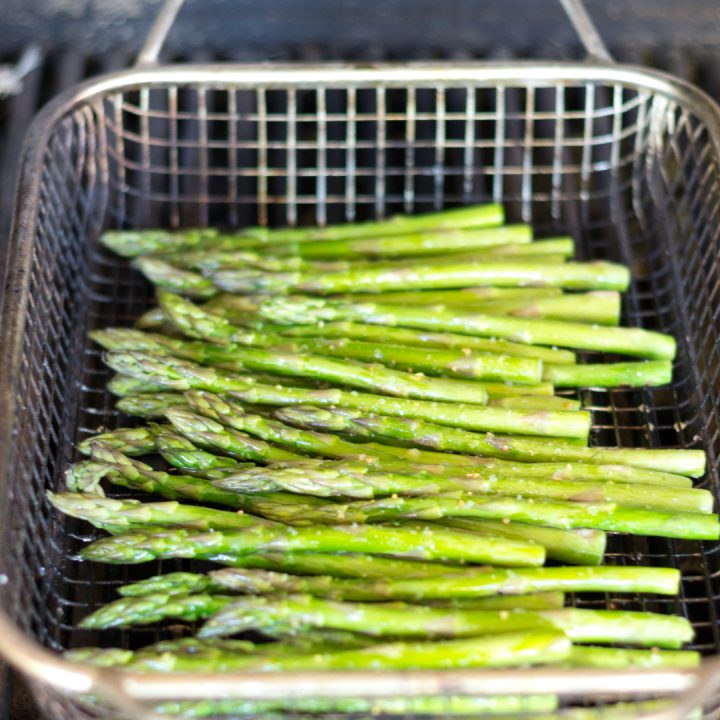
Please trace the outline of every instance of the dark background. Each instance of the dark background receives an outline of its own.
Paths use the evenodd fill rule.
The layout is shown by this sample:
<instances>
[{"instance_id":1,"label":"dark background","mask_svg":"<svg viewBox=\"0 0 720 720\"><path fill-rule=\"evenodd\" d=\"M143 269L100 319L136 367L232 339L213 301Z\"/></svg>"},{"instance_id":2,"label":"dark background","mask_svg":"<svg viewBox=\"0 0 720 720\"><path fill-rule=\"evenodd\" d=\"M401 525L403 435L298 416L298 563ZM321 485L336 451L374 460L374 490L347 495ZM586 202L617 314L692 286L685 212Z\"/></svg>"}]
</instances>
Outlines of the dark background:
<instances>
[{"instance_id":1,"label":"dark background","mask_svg":"<svg viewBox=\"0 0 720 720\"><path fill-rule=\"evenodd\" d=\"M164 58L174 62L211 61L376 61L541 58L574 59L584 56L579 43L556 0L188 0L168 40ZM43 63L24 79L22 93L0 99L0 277L12 211L15 173L23 137L36 110L59 92L88 77L129 66L162 2L158 0L0 0L0 63L13 63L25 47L33 42L43 49ZM614 56L619 60L664 69L699 85L720 100L720 2L716 0L586 0L586 6ZM21 682L0 672L0 720L33 720L38 716Z\"/></svg>"}]
</instances>

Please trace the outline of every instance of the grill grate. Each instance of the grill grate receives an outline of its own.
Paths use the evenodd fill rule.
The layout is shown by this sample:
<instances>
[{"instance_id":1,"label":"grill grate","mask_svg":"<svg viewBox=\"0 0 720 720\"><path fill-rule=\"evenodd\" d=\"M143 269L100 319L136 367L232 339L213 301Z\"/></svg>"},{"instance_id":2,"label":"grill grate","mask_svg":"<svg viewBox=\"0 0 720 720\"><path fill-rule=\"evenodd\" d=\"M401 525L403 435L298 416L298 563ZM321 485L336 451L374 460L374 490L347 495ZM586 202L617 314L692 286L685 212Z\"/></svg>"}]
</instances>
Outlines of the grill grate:
<instances>
[{"instance_id":1,"label":"grill grate","mask_svg":"<svg viewBox=\"0 0 720 720\"><path fill-rule=\"evenodd\" d=\"M42 499L42 490L57 483L58 474L71 459L74 442L100 428L123 424L103 390L109 375L85 337L87 327L129 323L147 306L151 292L141 279L113 256L77 241L98 225L106 201L110 225L235 225L266 219L273 224L335 222L405 211L421 212L452 203L502 198L512 220L532 220L542 232L571 231L586 258L609 257L632 265L636 280L625 301L626 322L674 333L680 341L677 381L670 389L581 393L583 401L595 410L594 443L678 447L700 444L710 450L711 478L716 478L718 365L714 309L718 308L716 268L708 265L717 244L717 206L699 201L716 193L710 179L717 170L707 149L705 132L688 112L653 104L647 96L624 88L591 86L473 91L460 87L407 90L197 90L185 87L127 93L67 118L49 149L40 219L44 258L32 280L29 316L32 320L18 394L25 403L14 466L28 469L26 486L11 499L13 536L22 539L21 562L9 569L12 586L25 589L17 606L19 622L51 648L98 643L96 635L76 628L87 611L114 598L117 583L192 566L178 561L118 569L68 560L92 535L84 524L59 522ZM686 577L678 600L588 596L576 598L579 606L678 611L687 615L698 629L697 649L716 653L719 642L715 602L720 598L716 545L614 536L609 547L610 562L664 565L670 560ZM657 187L646 187L646 177L634 159L635 149L648 143L648 117L665 111L673 139L658 157ZM102 635L104 644L137 646L159 638L154 629ZM88 139L105 135L110 150L105 168ZM652 193L666 197L675 227L657 213ZM47 292L66 283L71 293ZM632 195L636 201L632 211L623 201ZM57 357L47 357L47 346L57 349ZM41 408L49 408L53 417L40 417ZM22 531L32 517L33 533ZM103 196L107 173L110 194ZM86 64L74 62L75 74Z\"/></svg>"}]
</instances>

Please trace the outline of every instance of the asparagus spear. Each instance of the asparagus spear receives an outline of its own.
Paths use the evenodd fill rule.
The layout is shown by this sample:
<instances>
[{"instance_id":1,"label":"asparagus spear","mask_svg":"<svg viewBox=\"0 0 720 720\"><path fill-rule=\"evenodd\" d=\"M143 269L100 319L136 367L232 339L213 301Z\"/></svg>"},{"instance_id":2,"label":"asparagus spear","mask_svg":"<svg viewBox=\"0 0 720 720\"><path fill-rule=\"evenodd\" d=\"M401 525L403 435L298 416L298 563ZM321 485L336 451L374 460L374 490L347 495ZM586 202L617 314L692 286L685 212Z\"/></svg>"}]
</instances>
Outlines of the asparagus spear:
<instances>
[{"instance_id":1,"label":"asparagus spear","mask_svg":"<svg viewBox=\"0 0 720 720\"><path fill-rule=\"evenodd\" d=\"M189 229L178 232L172 232L161 229L155 229L135 231L127 230L112 230L104 232L100 238L100 242L106 247L118 254L127 257L133 257L180 248L187 249L218 237L218 230L209 228Z\"/></svg>"},{"instance_id":2,"label":"asparagus spear","mask_svg":"<svg viewBox=\"0 0 720 720\"><path fill-rule=\"evenodd\" d=\"M136 231L121 230L104 232L100 239L105 246L117 253L126 257L165 252L175 252L200 246L230 249L252 248L266 244L277 244L341 239L394 236L433 231L448 231L466 228L489 228L502 225L504 221L503 207L497 204L472 206L414 216L398 215L382 221L336 225L326 227L292 228L269 230L263 227L245 228L241 233L222 235L215 229L186 229L174 232L160 229Z\"/></svg>"},{"instance_id":3,"label":"asparagus spear","mask_svg":"<svg viewBox=\"0 0 720 720\"><path fill-rule=\"evenodd\" d=\"M162 289L182 294L197 299L209 299L219 292L212 282L200 274L178 268L158 258L150 257L139 257L134 260L133 266L141 272L148 280Z\"/></svg>"},{"instance_id":4,"label":"asparagus spear","mask_svg":"<svg viewBox=\"0 0 720 720\"><path fill-rule=\"evenodd\" d=\"M165 415L174 428L192 442L203 447L218 449L232 457L251 460L257 462L266 462L276 460L289 460L302 458L303 456L279 447L273 446L263 441L241 432L227 428L210 419L191 412L184 407L167 409Z\"/></svg>"},{"instance_id":5,"label":"asparagus spear","mask_svg":"<svg viewBox=\"0 0 720 720\"><path fill-rule=\"evenodd\" d=\"M472 306L471 311L491 315L506 315L515 317L540 318L613 326L617 326L620 320L621 304L620 293L613 291L594 291L586 293L576 293L550 298L536 298L531 300L509 299L489 301Z\"/></svg>"},{"instance_id":6,"label":"asparagus spear","mask_svg":"<svg viewBox=\"0 0 720 720\"><path fill-rule=\"evenodd\" d=\"M504 221L504 210L500 204L485 204L450 209L418 215L396 215L384 220L333 225L325 227L291 228L276 229L256 228L250 229L250 233L268 243L306 242L320 240L333 240L357 238L384 237L432 231L449 231L461 228L490 228L502 225Z\"/></svg>"},{"instance_id":7,"label":"asparagus spear","mask_svg":"<svg viewBox=\"0 0 720 720\"><path fill-rule=\"evenodd\" d=\"M668 361L648 361L644 362L567 365L544 365L542 373L543 379L559 387L589 387L610 388L620 386L640 387L645 386L658 386L668 384L672 378L672 363Z\"/></svg>"},{"instance_id":8,"label":"asparagus spear","mask_svg":"<svg viewBox=\"0 0 720 720\"><path fill-rule=\"evenodd\" d=\"M307 575L331 575L338 578L368 578L381 580L389 577L398 578L440 577L456 572L460 569L456 566L432 562L384 557L366 554L348 553L331 554L302 552L302 553L266 551L249 555L217 555L212 558L215 562L233 567L248 568Z\"/></svg>"},{"instance_id":9,"label":"asparagus spear","mask_svg":"<svg viewBox=\"0 0 720 720\"><path fill-rule=\"evenodd\" d=\"M199 660L190 655L159 654L155 656L146 654L125 666L136 671L183 672L201 671L218 672L244 669L250 671L369 669L445 669L478 667L497 668L556 663L568 658L571 648L570 641L561 633L544 631L528 631L467 639L436 642L389 643L362 648L335 652L294 655L287 654L251 656L218 652L214 658L203 657Z\"/></svg>"},{"instance_id":10,"label":"asparagus spear","mask_svg":"<svg viewBox=\"0 0 720 720\"><path fill-rule=\"evenodd\" d=\"M313 576L307 577L257 569L224 568L205 574L178 572L155 576L117 588L122 597L137 597L156 594L181 595L208 593L221 594L260 594L282 592L309 594L321 597L335 597L334 583L337 579L330 576ZM510 610L514 609L549 610L563 608L565 596L557 591L520 596L509 596L501 595L467 600L434 601L434 607L441 607L480 610ZM370 601L377 599L369 594L363 599ZM386 560L397 564L403 561ZM386 559L367 556L371 559ZM411 565L420 563L404 562ZM447 573L447 567L442 571Z\"/></svg>"},{"instance_id":11,"label":"asparagus spear","mask_svg":"<svg viewBox=\"0 0 720 720\"><path fill-rule=\"evenodd\" d=\"M162 431L162 426L153 423L147 426L134 428L119 428L87 438L80 442L77 447L80 452L85 455L90 455L92 444L96 442L101 442L120 451L127 455L133 456L147 454L155 451L157 447L156 440L158 433Z\"/></svg>"},{"instance_id":12,"label":"asparagus spear","mask_svg":"<svg viewBox=\"0 0 720 720\"><path fill-rule=\"evenodd\" d=\"M125 597L105 605L82 620L79 626L85 629L107 629L152 624L168 619L176 619L190 622L210 617L239 598L229 595L201 593L184 595L178 594L154 593L140 596Z\"/></svg>"},{"instance_id":13,"label":"asparagus spear","mask_svg":"<svg viewBox=\"0 0 720 720\"><path fill-rule=\"evenodd\" d=\"M147 393L131 394L121 398L116 404L116 408L127 415L144 418L159 418L164 417L164 411L171 407L180 407L187 404L184 397L181 393L167 392L155 392L153 393Z\"/></svg>"},{"instance_id":14,"label":"asparagus spear","mask_svg":"<svg viewBox=\"0 0 720 720\"><path fill-rule=\"evenodd\" d=\"M677 649L694 638L693 626L684 618L651 613L567 608L561 610L529 611L450 610L399 603L390 604L341 602L304 595L290 595L277 598L257 597L235 598L210 616L198 633L201 638L229 636L254 629L259 630L270 628L278 622L295 627L310 626L346 630L380 636L440 638L470 637L538 629L556 629L575 642L619 643Z\"/></svg>"},{"instance_id":15,"label":"asparagus spear","mask_svg":"<svg viewBox=\"0 0 720 720\"><path fill-rule=\"evenodd\" d=\"M246 496L221 490L205 479L188 475L173 475L160 471L153 470L150 466L125 456L115 449L96 442L92 447L92 455L95 465L99 465L110 481L116 484L154 494L173 500L186 499L244 510L262 515L280 512L284 515L290 511L290 505L297 510L323 507L322 501L309 497L301 498L297 495L276 493L262 496ZM72 486L80 489L78 482L73 482Z\"/></svg>"},{"instance_id":16,"label":"asparagus spear","mask_svg":"<svg viewBox=\"0 0 720 720\"><path fill-rule=\"evenodd\" d=\"M500 287L548 286L574 290L627 290L631 279L628 269L624 266L602 261L579 263L553 264L526 262L520 257L514 262L460 263L433 263L431 258L426 266L414 265L404 269L392 268L361 268L341 272L322 274L297 272L279 273L247 273L245 278L240 278L237 270L219 271L212 275L212 280L217 287L226 291L240 293L270 293L307 292L313 294L329 294L349 292L377 292L398 290L460 288L476 285L486 285Z\"/></svg>"},{"instance_id":17,"label":"asparagus spear","mask_svg":"<svg viewBox=\"0 0 720 720\"><path fill-rule=\"evenodd\" d=\"M200 416L184 411L169 410L166 414L181 431L198 438L196 427L206 425L214 431L212 443L219 444L222 430L216 427L217 421L226 427L252 435L304 453L308 452L325 457L343 458L367 456L391 459L390 455L383 452L380 447L374 445L369 448L362 444L348 442L334 435L304 431L258 415L246 413L242 407L236 403L227 402L218 396L210 393L188 392L186 397L191 408L198 412Z\"/></svg>"},{"instance_id":18,"label":"asparagus spear","mask_svg":"<svg viewBox=\"0 0 720 720\"><path fill-rule=\"evenodd\" d=\"M329 381L394 395L433 400L462 401L484 405L487 401L487 391L482 385L469 381L418 376L373 365L323 358L317 356L238 348L233 351L234 362L246 366L273 365L286 374L296 374L307 377L324 377ZM194 381L194 387L219 392L242 391L250 388L255 383L248 383L247 379L222 370L197 366L175 358L149 355L135 352L114 352L107 354L105 360L113 369L141 378L155 377L167 380L167 388L186 390L191 388L190 379ZM204 376L204 382L198 380L199 375Z\"/></svg>"},{"instance_id":19,"label":"asparagus spear","mask_svg":"<svg viewBox=\"0 0 720 720\"><path fill-rule=\"evenodd\" d=\"M186 529L170 529L159 531L141 531L100 539L80 551L83 558L100 562L135 564L162 558L215 558L219 556L236 557L240 566L259 567L253 560L264 553L262 540L274 534L269 550L274 555L283 551L336 552L336 541L345 542L339 551L348 552L361 551L427 559L446 557L453 560L472 561L485 552L487 545L476 551L477 537L464 533L439 532L429 529L373 527L296 529L292 535L271 532L268 528L255 528L241 532L222 532L198 534ZM405 600L477 597L500 594L525 594L549 591L652 592L671 595L677 592L680 573L669 568L622 567L599 567L530 568L459 571L443 577L442 584L431 578L384 578L372 584L366 575L362 580L338 580L338 592L374 592L378 598ZM435 545L427 545L438 539L445 540L452 535L454 539ZM338 565L342 567L348 562L345 557Z\"/></svg>"},{"instance_id":20,"label":"asparagus spear","mask_svg":"<svg viewBox=\"0 0 720 720\"><path fill-rule=\"evenodd\" d=\"M569 657L563 664L573 667L616 669L631 668L685 668L698 667L700 660L700 653L689 651L646 649L633 649L584 646L574 645Z\"/></svg>"},{"instance_id":21,"label":"asparagus spear","mask_svg":"<svg viewBox=\"0 0 720 720\"><path fill-rule=\"evenodd\" d=\"M465 334L441 333L397 327L339 321L313 325L292 326L280 331L282 336L293 337L319 337L329 339L335 338L401 345L442 348L455 348L467 351L477 351L503 354L522 357L534 357L548 363L557 364L572 364L576 362L575 354L568 350L531 345L520 342L512 342L491 337L484 338L476 337Z\"/></svg>"},{"instance_id":22,"label":"asparagus spear","mask_svg":"<svg viewBox=\"0 0 720 720\"><path fill-rule=\"evenodd\" d=\"M358 237L339 239L326 239L272 247L277 254L294 255L307 259L360 259L370 257L380 258L410 256L442 256L447 253L479 248L490 250L497 246L526 246L531 253L533 247L531 227L525 225L507 225L497 227L420 232L389 236ZM556 242L545 252L573 254L573 242L563 238ZM541 240L538 244L544 250Z\"/></svg>"},{"instance_id":23,"label":"asparagus spear","mask_svg":"<svg viewBox=\"0 0 720 720\"><path fill-rule=\"evenodd\" d=\"M143 503L133 499L113 499L88 493L54 493L47 491L47 497L53 506L65 514L88 521L97 527L113 526L115 532L153 526L174 526L191 528L199 531L226 530L255 527L259 524L269 524L261 519L244 515L240 513L182 504L175 501Z\"/></svg>"},{"instance_id":24,"label":"asparagus spear","mask_svg":"<svg viewBox=\"0 0 720 720\"><path fill-rule=\"evenodd\" d=\"M130 395L162 392L166 389L164 385L127 376L126 375L118 374L111 379L107 385L108 391L114 395L123 398Z\"/></svg>"},{"instance_id":25,"label":"asparagus spear","mask_svg":"<svg viewBox=\"0 0 720 720\"><path fill-rule=\"evenodd\" d=\"M448 517L477 518L491 520L508 520L563 529L586 528L643 535L689 539L714 540L720 538L720 526L716 515L693 512L679 512L635 506L624 506L606 502L579 502L531 498L525 499L500 495L489 496L449 493L429 498L406 498L392 497L369 501L356 501L344 504L329 503L324 507L306 508L289 506L275 509L269 501L260 514L290 525L376 523L411 519L434 520Z\"/></svg>"},{"instance_id":26,"label":"asparagus spear","mask_svg":"<svg viewBox=\"0 0 720 720\"><path fill-rule=\"evenodd\" d=\"M231 352L233 369L243 368L253 370L269 371L284 375L306 377L383 392L388 394L426 399L487 403L487 395L483 387L470 382L455 380L419 377L413 374L390 370L379 366L325 358L319 355L286 353L255 348L234 347ZM172 320L187 335L206 339L212 342L227 345L235 342L243 332L223 319L204 312L190 302L168 293L161 293L160 299L165 311Z\"/></svg>"},{"instance_id":27,"label":"asparagus spear","mask_svg":"<svg viewBox=\"0 0 720 720\"><path fill-rule=\"evenodd\" d=\"M491 407L456 406L455 427L465 427L470 425L474 428L513 433L554 437L587 438L591 419L587 413L569 412L526 413L516 410ZM418 416L439 418L442 423L453 424L453 405L390 398L385 402L380 398L332 391L307 391L306 396L321 396L327 400L339 396L339 406L365 407L372 412L380 412L387 408L397 411L410 411L412 417ZM185 398L192 408L216 419L227 418L221 421L230 426L256 434L251 428L242 406L215 394L199 391L189 391ZM276 411L276 416L285 421L305 427L311 424L302 422L305 416L318 414L329 418L325 427L335 431L333 420L336 416L330 411L300 405ZM286 426L274 425L266 420L264 424L276 426L285 437L288 433ZM298 396L302 393L287 393L282 389L273 393L276 398L281 394ZM274 442L282 442L279 436L273 436ZM263 390L251 394L257 398ZM353 423L342 423L349 428ZM236 425L229 421L234 418ZM265 439L272 439L262 434ZM360 411L348 410L353 413Z\"/></svg>"},{"instance_id":28,"label":"asparagus spear","mask_svg":"<svg viewBox=\"0 0 720 720\"><path fill-rule=\"evenodd\" d=\"M547 558L570 565L599 565L603 562L606 545L606 535L602 531L586 529L565 530L547 527L530 525L523 523L465 518L449 518L435 521L442 525L475 533L495 535L535 542L545 547Z\"/></svg>"},{"instance_id":29,"label":"asparagus spear","mask_svg":"<svg viewBox=\"0 0 720 720\"><path fill-rule=\"evenodd\" d=\"M361 462L353 460L332 461L307 458L298 462L272 463L264 468L258 467L250 469L248 477L271 480L275 471L290 468L323 474L327 470L343 474L358 475L370 473L389 473L410 474L418 478L436 475L471 478L486 475L497 477L515 477L520 476L533 479L650 484L671 487L688 488L692 486L692 480L678 475L620 465L596 465L580 463L526 463L467 456L450 456L462 459L467 457L466 467L416 463L410 464L400 461L366 458ZM242 477L238 472L238 480Z\"/></svg>"},{"instance_id":30,"label":"asparagus spear","mask_svg":"<svg viewBox=\"0 0 720 720\"><path fill-rule=\"evenodd\" d=\"M687 512L712 513L714 498L710 492L701 489L665 488L653 485L534 479L514 476L501 476L479 472L433 474L426 471L419 475L405 470L396 473L380 472L341 472L331 469L322 470L301 465L274 470L271 474L263 470L256 474L252 468L227 475L214 483L219 487L244 493L247 480L252 483L265 479L287 491L323 497L376 498L398 494L408 497L432 496L456 492L477 493L483 495L505 495L513 497L564 500L581 503L614 503L651 508L671 510L681 508Z\"/></svg>"},{"instance_id":31,"label":"asparagus spear","mask_svg":"<svg viewBox=\"0 0 720 720\"><path fill-rule=\"evenodd\" d=\"M237 471L243 469L246 465L228 457L215 455L199 449L188 440L185 436L176 434L168 429L163 429L156 435L156 449L169 464L191 474L205 476L217 469Z\"/></svg>"},{"instance_id":32,"label":"asparagus spear","mask_svg":"<svg viewBox=\"0 0 720 720\"><path fill-rule=\"evenodd\" d=\"M334 410L380 436L401 440L413 441L417 444L441 450L468 453L529 462L584 462L594 464L622 464L649 470L655 470L693 477L701 476L705 470L705 453L701 450L660 450L643 448L585 447L539 439L503 436L475 433L421 420L376 415L359 417L351 411Z\"/></svg>"},{"instance_id":33,"label":"asparagus spear","mask_svg":"<svg viewBox=\"0 0 720 720\"><path fill-rule=\"evenodd\" d=\"M564 294L561 288L512 288L475 287L447 290L401 291L373 294L374 301L384 304L435 305L471 307L488 302L499 300L529 300L541 298L559 297ZM348 302L364 302L368 296L364 294L344 294L336 298ZM216 302L224 303L226 298L238 296L220 295Z\"/></svg>"},{"instance_id":34,"label":"asparagus spear","mask_svg":"<svg viewBox=\"0 0 720 720\"><path fill-rule=\"evenodd\" d=\"M419 329L458 332L469 335L494 337L532 344L566 347L623 354L658 360L673 360L677 346L671 336L638 328L608 327L601 330L591 325L538 319L522 319L417 307L378 305L373 303L353 304L318 298L278 298L267 299L259 308L260 315L269 321L281 324L316 324L327 321L348 320L380 325L400 325ZM218 338L231 337L232 332L226 326L218 330Z\"/></svg>"},{"instance_id":35,"label":"asparagus spear","mask_svg":"<svg viewBox=\"0 0 720 720\"><path fill-rule=\"evenodd\" d=\"M267 550L278 550L320 552L363 552L429 560L453 560L520 567L531 565L542 565L545 556L544 549L538 545L491 537L485 537L443 528L380 527L368 526L350 528L342 526L312 527L295 528L290 532L285 528L278 530L260 525L237 532L218 531L201 534L183 529L168 529L155 532L139 531L98 540L83 549L80 555L85 559L103 562L137 564L157 558L184 557L208 558L220 554L242 555Z\"/></svg>"},{"instance_id":36,"label":"asparagus spear","mask_svg":"<svg viewBox=\"0 0 720 720\"><path fill-rule=\"evenodd\" d=\"M149 419L162 418L166 409L186 405L186 400L182 394L169 392L133 394L122 398L116 403L116 408L128 415ZM569 398L527 395L503 397L489 400L488 406L518 410L526 412L535 411L560 411L573 412L581 409L581 404L577 401ZM286 399L278 398L277 404L283 405L298 399L303 402L321 405L324 395L332 396L345 392L337 388L327 391L313 391L320 393L320 401L315 397L301 397L302 393L296 394L290 393ZM438 420L438 415L445 405L448 411L452 406L464 415L467 410L475 411L475 406L444 404L438 403L433 419ZM397 408L412 407L409 403L421 403L420 409L433 401L413 401L402 398ZM377 396L377 401L382 404L381 409L387 414L395 414L388 411L389 396ZM258 394L265 390L272 390L271 399L277 391L277 385L258 389ZM351 398L361 398L357 403L363 402L363 394L351 392ZM467 426L462 422L456 425L472 429L480 429L474 424ZM332 402L330 404L348 407L350 403ZM370 402L371 395L366 398Z\"/></svg>"},{"instance_id":37,"label":"asparagus spear","mask_svg":"<svg viewBox=\"0 0 720 720\"><path fill-rule=\"evenodd\" d=\"M182 408L172 408L166 411L166 416L178 431L200 446L221 451L236 457L250 458L260 462L271 462L281 452L299 459L305 457L270 445L262 440L251 437L232 427L244 427L254 434L269 438L288 447L329 457L356 458L370 457L391 459L392 455L384 451L382 446L369 443L351 443L333 435L302 431L255 415L225 414L214 413L206 403L207 414L222 418L224 423L232 423L231 428L219 423L211 417L194 413ZM194 402L195 408L200 406Z\"/></svg>"},{"instance_id":38,"label":"asparagus spear","mask_svg":"<svg viewBox=\"0 0 720 720\"><path fill-rule=\"evenodd\" d=\"M488 353L467 353L457 350L430 349L388 344L381 346L367 342L344 340L307 340L300 342L287 343L281 347L293 352L304 352L370 362L378 362L390 367L413 371L425 371L432 375L442 375L521 384L536 384L540 382L543 369L540 359L518 357Z\"/></svg>"},{"instance_id":39,"label":"asparagus spear","mask_svg":"<svg viewBox=\"0 0 720 720\"><path fill-rule=\"evenodd\" d=\"M488 405L491 407L501 407L511 409L527 411L563 411L570 412L581 411L583 408L581 402L571 398L558 396L518 395L502 397L493 396L489 390L489 396Z\"/></svg>"},{"instance_id":40,"label":"asparagus spear","mask_svg":"<svg viewBox=\"0 0 720 720\"><path fill-rule=\"evenodd\" d=\"M136 597L160 594L171 595L194 595L204 593L233 593L229 585L225 586L218 582L217 583L212 575L187 572L175 572L166 574L152 576L146 579L121 586L117 591L122 597Z\"/></svg>"},{"instance_id":41,"label":"asparagus spear","mask_svg":"<svg viewBox=\"0 0 720 720\"><path fill-rule=\"evenodd\" d=\"M113 367L141 378L152 378L164 385L166 389L185 390L189 389L208 390L217 393L229 393L247 402L258 404L285 405L294 403L337 406L404 417L418 417L469 429L518 431L521 427L524 434L559 435L574 437L586 435L589 425L589 415L583 412L550 410L542 414L498 407L479 407L473 404L426 401L336 389L318 390L246 382L247 378L221 370L166 356L158 356L135 352L111 352L105 359ZM129 412L138 411L144 415L157 412L168 397L150 400L149 405L140 399L122 403L120 407ZM482 400L486 397L485 386L473 383L474 397L467 400ZM431 378L414 378L429 383ZM367 366L370 374L375 369Z\"/></svg>"}]
</instances>

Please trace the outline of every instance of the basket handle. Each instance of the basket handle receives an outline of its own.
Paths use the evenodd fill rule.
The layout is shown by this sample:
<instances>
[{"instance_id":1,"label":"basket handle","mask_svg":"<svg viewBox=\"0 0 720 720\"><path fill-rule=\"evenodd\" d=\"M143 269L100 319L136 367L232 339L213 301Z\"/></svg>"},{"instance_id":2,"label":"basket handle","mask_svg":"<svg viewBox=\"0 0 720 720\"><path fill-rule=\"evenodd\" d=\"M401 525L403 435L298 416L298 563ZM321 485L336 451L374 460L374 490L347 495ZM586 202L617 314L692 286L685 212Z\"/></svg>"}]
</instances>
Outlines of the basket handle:
<instances>
[{"instance_id":1,"label":"basket handle","mask_svg":"<svg viewBox=\"0 0 720 720\"><path fill-rule=\"evenodd\" d=\"M565 12L578 35L588 55L588 59L603 62L610 63L614 61L588 13L582 0L559 0ZM139 67L157 64L160 52L170 30L185 0L165 0L163 5L147 36L142 48L135 62L135 66Z\"/></svg>"}]
</instances>

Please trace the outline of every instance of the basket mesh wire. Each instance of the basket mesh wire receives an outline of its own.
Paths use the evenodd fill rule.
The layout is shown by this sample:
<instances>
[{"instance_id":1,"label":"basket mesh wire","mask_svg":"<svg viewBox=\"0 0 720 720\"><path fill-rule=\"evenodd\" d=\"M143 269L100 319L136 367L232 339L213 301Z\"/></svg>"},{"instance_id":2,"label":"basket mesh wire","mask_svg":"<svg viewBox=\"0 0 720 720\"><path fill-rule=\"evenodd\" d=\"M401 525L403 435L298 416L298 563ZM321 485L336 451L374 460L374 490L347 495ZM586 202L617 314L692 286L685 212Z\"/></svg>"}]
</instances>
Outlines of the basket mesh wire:
<instances>
[{"instance_id":1,"label":"basket mesh wire","mask_svg":"<svg viewBox=\"0 0 720 720\"><path fill-rule=\"evenodd\" d=\"M630 265L634 281L624 300L624 323L672 333L680 343L673 384L666 388L601 391L583 388L578 396L594 414L593 444L657 447L703 447L708 451L710 471L701 485L717 491L720 284L716 259L720 246L718 163L705 125L689 110L633 84L596 82L524 84L519 80L504 86L481 81L374 85L217 87L182 84L138 86L78 103L54 124L44 157L22 358L14 392L18 399L2 560L7 579L3 603L27 633L54 650L98 643L134 647L183 632L176 627L95 633L77 628L81 617L114 598L117 584L159 573L198 566L178 560L126 568L83 563L72 557L95 534L87 525L60 517L49 508L43 493L62 484L62 471L77 458L73 445L101 429L127 424L104 389L109 374L86 335L89 328L130 323L151 303L152 290L128 264L97 246L100 228L319 224L370 219L400 212L419 213L450 206L494 200L504 204L509 221L531 222L539 235L573 234L582 259L610 259ZM611 536L607 563L676 566L684 575L679 598L587 595L573 598L575 605L660 611L686 615L697 629L695 648L710 655L720 649L717 618L719 590L718 544ZM74 701L41 689L38 694L45 712L55 718L86 716Z\"/></svg>"}]
</instances>

